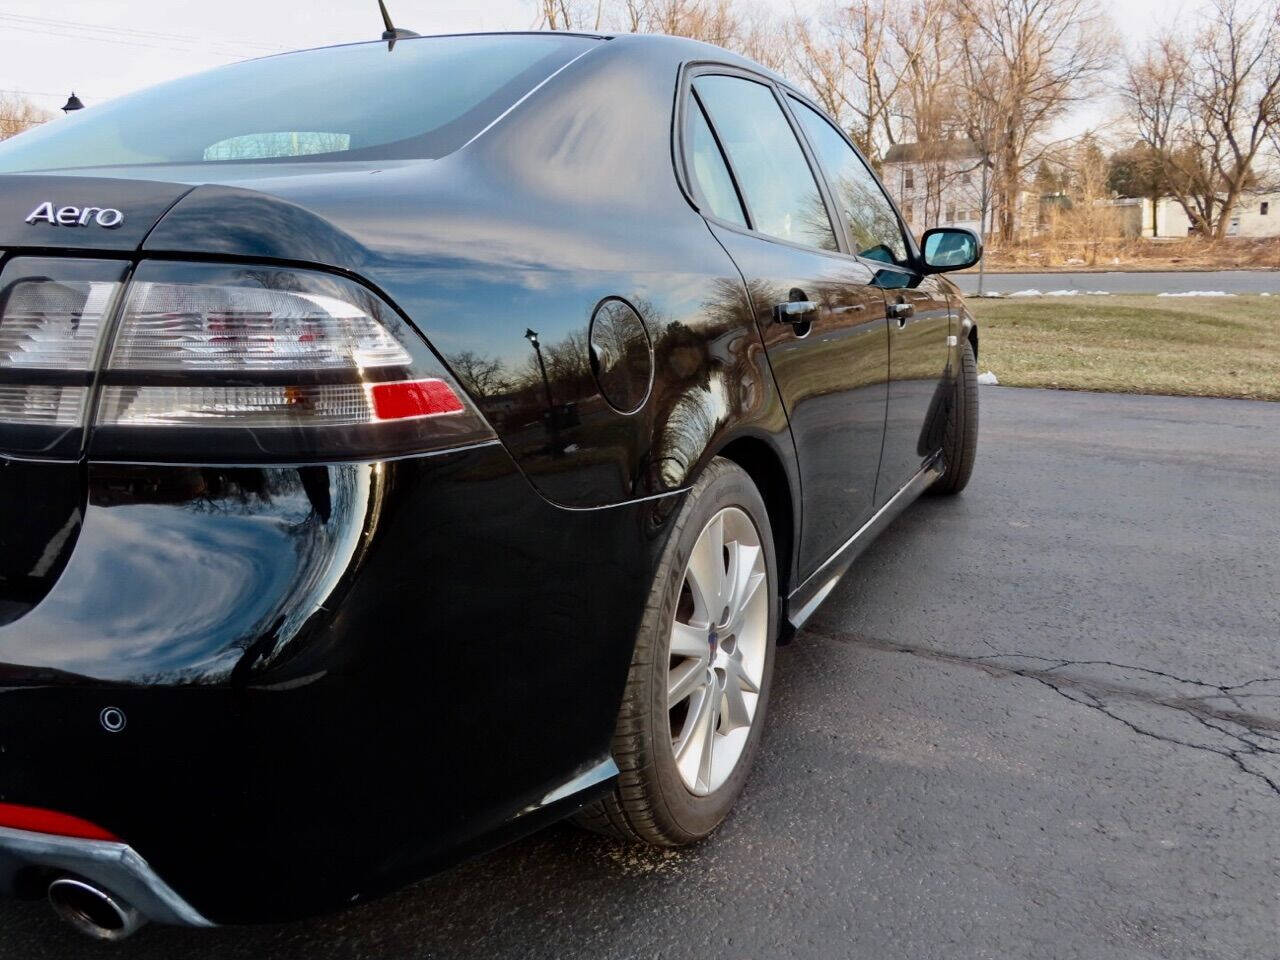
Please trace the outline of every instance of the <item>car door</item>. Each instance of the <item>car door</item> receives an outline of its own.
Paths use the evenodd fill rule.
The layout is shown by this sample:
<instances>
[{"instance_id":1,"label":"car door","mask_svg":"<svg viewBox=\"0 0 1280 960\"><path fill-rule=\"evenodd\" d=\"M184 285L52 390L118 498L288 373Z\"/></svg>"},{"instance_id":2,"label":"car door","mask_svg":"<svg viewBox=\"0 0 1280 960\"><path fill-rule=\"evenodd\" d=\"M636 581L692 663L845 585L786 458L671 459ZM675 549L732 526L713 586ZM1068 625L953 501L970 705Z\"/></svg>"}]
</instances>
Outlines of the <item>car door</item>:
<instances>
[{"instance_id":1,"label":"car door","mask_svg":"<svg viewBox=\"0 0 1280 960\"><path fill-rule=\"evenodd\" d=\"M870 169L847 138L825 116L792 92L786 99L810 143L844 223L852 250L874 269L874 283L883 290L888 301L889 382L884 443L874 504L878 508L894 495L940 448L946 371L950 355L948 344L950 318L947 298L936 278L926 276L915 269L918 259L894 207Z\"/></svg>"},{"instance_id":2,"label":"car door","mask_svg":"<svg viewBox=\"0 0 1280 960\"><path fill-rule=\"evenodd\" d=\"M873 512L876 480L884 431L888 366L888 336L884 294L875 284L875 270L842 250L842 235L830 216L826 192L774 86L764 79L723 68L710 68L693 77L685 111L688 174L712 230L743 274L776 382L790 421L804 490L797 568L802 579L835 551Z\"/></svg>"}]
</instances>

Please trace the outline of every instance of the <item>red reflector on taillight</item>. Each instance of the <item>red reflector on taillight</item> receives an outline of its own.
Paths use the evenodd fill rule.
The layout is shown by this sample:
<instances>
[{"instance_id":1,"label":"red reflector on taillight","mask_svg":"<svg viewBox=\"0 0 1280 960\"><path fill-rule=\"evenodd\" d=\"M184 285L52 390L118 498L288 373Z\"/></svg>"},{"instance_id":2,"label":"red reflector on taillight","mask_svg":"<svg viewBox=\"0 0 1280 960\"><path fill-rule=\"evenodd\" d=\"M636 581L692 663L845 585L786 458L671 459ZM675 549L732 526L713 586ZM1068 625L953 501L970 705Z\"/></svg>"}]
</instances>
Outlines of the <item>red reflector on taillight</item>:
<instances>
[{"instance_id":1,"label":"red reflector on taillight","mask_svg":"<svg viewBox=\"0 0 1280 960\"><path fill-rule=\"evenodd\" d=\"M119 838L108 831L90 822L77 817L45 809L12 804L0 803L0 826L43 833L87 839L119 842Z\"/></svg>"},{"instance_id":2,"label":"red reflector on taillight","mask_svg":"<svg viewBox=\"0 0 1280 960\"><path fill-rule=\"evenodd\" d=\"M460 412L464 411L464 405L448 384L438 379L422 380L371 384L370 390L375 416L378 420L394 420Z\"/></svg>"}]
</instances>

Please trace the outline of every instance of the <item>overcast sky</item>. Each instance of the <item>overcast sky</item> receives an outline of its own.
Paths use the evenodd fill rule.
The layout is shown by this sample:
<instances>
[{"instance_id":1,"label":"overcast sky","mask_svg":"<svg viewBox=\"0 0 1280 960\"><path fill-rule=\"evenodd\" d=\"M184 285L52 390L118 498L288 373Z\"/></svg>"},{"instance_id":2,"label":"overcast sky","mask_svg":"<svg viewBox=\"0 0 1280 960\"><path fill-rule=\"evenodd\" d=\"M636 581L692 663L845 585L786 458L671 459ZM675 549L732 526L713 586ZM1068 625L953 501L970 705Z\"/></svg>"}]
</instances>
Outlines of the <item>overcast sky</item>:
<instances>
[{"instance_id":1,"label":"overcast sky","mask_svg":"<svg viewBox=\"0 0 1280 960\"><path fill-rule=\"evenodd\" d=\"M376 0L4 0L0 5L0 90L21 92L45 108L59 108L73 89L89 104L181 75L244 58L278 51L375 38L382 32ZM535 23L533 0L474 0L464 3L441 0L387 0L396 24L424 33L493 29L528 29ZM1173 28L1206 0L1120 0L1106 3L1121 38L1133 43L1160 29ZM792 10L792 1L776 2L780 12ZM819 0L799 0L801 9L814 7ZM1098 112L1081 116L1079 123L1094 122Z\"/></svg>"}]
</instances>

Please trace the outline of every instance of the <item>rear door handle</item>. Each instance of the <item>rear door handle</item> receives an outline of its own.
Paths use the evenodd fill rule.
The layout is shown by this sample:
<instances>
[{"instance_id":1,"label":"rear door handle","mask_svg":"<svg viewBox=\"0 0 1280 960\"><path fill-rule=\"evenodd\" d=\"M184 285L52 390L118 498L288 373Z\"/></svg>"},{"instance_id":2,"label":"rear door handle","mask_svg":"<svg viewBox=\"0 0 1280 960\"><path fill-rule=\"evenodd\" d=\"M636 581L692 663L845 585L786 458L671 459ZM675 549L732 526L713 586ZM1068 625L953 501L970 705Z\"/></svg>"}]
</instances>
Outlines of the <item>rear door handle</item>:
<instances>
[{"instance_id":1,"label":"rear door handle","mask_svg":"<svg viewBox=\"0 0 1280 960\"><path fill-rule=\"evenodd\" d=\"M802 337L807 335L816 316L819 308L817 303L807 300L795 300L784 303L778 304L773 307L773 315L775 323L790 323L797 335Z\"/></svg>"},{"instance_id":2,"label":"rear door handle","mask_svg":"<svg viewBox=\"0 0 1280 960\"><path fill-rule=\"evenodd\" d=\"M906 302L898 302L889 306L889 315L898 321L899 328L905 326L906 320L914 315L914 305Z\"/></svg>"}]
</instances>

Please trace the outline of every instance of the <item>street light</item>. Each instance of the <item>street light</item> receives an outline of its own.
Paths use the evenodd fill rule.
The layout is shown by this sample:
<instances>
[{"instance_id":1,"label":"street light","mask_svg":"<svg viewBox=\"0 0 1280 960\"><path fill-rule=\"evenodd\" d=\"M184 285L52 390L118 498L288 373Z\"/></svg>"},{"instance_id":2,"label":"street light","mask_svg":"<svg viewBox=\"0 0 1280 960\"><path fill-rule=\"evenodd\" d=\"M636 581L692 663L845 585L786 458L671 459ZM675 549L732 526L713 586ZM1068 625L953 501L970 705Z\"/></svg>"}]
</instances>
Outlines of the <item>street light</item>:
<instances>
[{"instance_id":1,"label":"street light","mask_svg":"<svg viewBox=\"0 0 1280 960\"><path fill-rule=\"evenodd\" d=\"M84 109L84 104L73 91L66 103L61 109L64 113L68 113L79 110Z\"/></svg>"},{"instance_id":2,"label":"street light","mask_svg":"<svg viewBox=\"0 0 1280 960\"><path fill-rule=\"evenodd\" d=\"M548 376L540 345L538 332L531 329L526 329L525 337L530 343L536 354L544 385L549 412L554 417L554 404Z\"/></svg>"}]
</instances>

